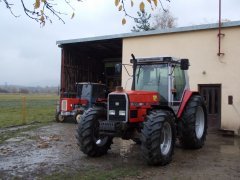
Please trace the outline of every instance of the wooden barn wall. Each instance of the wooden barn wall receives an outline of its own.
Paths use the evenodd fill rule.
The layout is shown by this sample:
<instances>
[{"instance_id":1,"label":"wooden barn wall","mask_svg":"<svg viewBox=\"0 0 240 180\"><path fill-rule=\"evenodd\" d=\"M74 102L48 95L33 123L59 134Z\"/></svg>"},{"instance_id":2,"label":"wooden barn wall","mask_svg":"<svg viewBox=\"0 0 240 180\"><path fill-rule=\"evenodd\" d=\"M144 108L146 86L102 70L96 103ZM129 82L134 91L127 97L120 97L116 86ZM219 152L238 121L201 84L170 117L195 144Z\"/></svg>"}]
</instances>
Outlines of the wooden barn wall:
<instances>
[{"instance_id":1,"label":"wooden barn wall","mask_svg":"<svg viewBox=\"0 0 240 180\"><path fill-rule=\"evenodd\" d=\"M61 84L61 91L64 92L75 92L76 90L76 85L75 87L76 82L98 82L99 78L99 73L100 75L103 70L103 65L100 59L92 58L88 55L83 54L79 54L76 50L69 48L64 48L62 49L62 53Z\"/></svg>"}]
</instances>

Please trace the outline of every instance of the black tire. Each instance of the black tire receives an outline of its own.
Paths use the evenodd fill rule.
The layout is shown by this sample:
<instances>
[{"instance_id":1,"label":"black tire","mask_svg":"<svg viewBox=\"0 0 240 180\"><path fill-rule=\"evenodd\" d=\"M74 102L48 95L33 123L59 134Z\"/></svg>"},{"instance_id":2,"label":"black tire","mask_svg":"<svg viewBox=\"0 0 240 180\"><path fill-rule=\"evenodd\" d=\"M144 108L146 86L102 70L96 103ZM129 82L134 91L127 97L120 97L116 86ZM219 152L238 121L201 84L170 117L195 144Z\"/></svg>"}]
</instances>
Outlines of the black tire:
<instances>
[{"instance_id":1,"label":"black tire","mask_svg":"<svg viewBox=\"0 0 240 180\"><path fill-rule=\"evenodd\" d=\"M142 145L140 144L142 143L140 138L135 138L131 139L138 145Z\"/></svg>"},{"instance_id":2,"label":"black tire","mask_svg":"<svg viewBox=\"0 0 240 180\"><path fill-rule=\"evenodd\" d=\"M206 139L207 129L207 116L205 103L200 95L193 95L190 99L185 108L180 121L181 125L180 126L180 136L179 140L181 145L185 148L194 149L198 149L202 147L203 146Z\"/></svg>"},{"instance_id":3,"label":"black tire","mask_svg":"<svg viewBox=\"0 0 240 180\"><path fill-rule=\"evenodd\" d=\"M91 108L85 112L80 123L81 124L78 124L77 132L77 136L76 137L78 141L78 145L80 146L81 151L91 157L97 157L106 154L112 143L112 137L107 136L103 136L105 137L99 135L99 121L104 120L106 120L106 110L102 108Z\"/></svg>"},{"instance_id":4,"label":"black tire","mask_svg":"<svg viewBox=\"0 0 240 180\"><path fill-rule=\"evenodd\" d=\"M145 120L142 131L142 143L141 147L144 159L146 160L149 165L165 165L169 163L172 159L172 157L174 153L174 149L176 138L176 133L174 121L174 118L171 113L165 111L159 110L155 111L152 111L146 118L146 122ZM167 137L166 132L168 131L169 135L168 137L169 141L166 143L168 144L166 148L163 146Z\"/></svg>"},{"instance_id":5,"label":"black tire","mask_svg":"<svg viewBox=\"0 0 240 180\"><path fill-rule=\"evenodd\" d=\"M55 118L56 122L61 122L62 124L65 120L65 117L60 114L60 112L58 112L57 114L56 112Z\"/></svg>"}]
</instances>

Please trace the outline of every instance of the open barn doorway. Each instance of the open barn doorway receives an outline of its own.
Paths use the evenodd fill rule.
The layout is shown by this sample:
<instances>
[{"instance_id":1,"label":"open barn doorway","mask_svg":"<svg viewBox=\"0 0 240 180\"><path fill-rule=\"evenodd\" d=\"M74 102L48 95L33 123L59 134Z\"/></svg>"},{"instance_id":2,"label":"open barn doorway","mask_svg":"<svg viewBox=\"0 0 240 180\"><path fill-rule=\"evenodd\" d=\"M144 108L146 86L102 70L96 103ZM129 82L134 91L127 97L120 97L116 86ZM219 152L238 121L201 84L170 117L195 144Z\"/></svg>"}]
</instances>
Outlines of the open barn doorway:
<instances>
[{"instance_id":1,"label":"open barn doorway","mask_svg":"<svg viewBox=\"0 0 240 180\"><path fill-rule=\"evenodd\" d=\"M101 83L106 84L110 92L114 90L116 86L121 86L121 73L115 71L115 64L122 62L122 39L95 40L92 41L88 39L84 40L84 38L81 42L77 42L71 41L65 43L59 44L62 49L61 78L61 96L67 93L70 95L76 93L76 83L83 82Z\"/></svg>"}]
</instances>

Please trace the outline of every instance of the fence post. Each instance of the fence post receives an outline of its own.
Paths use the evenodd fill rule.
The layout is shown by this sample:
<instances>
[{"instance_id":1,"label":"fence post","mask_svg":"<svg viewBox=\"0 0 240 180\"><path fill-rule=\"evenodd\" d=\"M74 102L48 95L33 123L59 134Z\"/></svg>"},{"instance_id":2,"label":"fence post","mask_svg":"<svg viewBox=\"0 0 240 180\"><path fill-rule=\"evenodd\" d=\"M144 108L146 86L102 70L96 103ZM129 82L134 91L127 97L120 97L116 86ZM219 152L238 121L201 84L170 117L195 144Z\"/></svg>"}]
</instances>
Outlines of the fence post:
<instances>
[{"instance_id":1,"label":"fence post","mask_svg":"<svg viewBox=\"0 0 240 180\"><path fill-rule=\"evenodd\" d=\"M22 98L22 124L26 124L26 98L24 95Z\"/></svg>"}]
</instances>

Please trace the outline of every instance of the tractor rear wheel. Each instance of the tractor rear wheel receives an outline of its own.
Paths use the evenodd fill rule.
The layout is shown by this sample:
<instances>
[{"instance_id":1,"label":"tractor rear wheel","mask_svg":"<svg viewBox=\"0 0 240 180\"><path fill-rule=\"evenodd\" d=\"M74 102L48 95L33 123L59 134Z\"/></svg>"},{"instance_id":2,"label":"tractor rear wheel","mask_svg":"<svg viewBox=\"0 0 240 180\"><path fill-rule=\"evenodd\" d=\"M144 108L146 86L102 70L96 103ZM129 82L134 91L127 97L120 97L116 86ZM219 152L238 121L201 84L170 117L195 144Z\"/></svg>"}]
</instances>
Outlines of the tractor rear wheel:
<instances>
[{"instance_id":1,"label":"tractor rear wheel","mask_svg":"<svg viewBox=\"0 0 240 180\"><path fill-rule=\"evenodd\" d=\"M112 143L112 137L100 135L99 132L99 121L104 120L106 120L106 110L102 108L92 108L85 112L85 113L81 120L80 124L78 124L77 132L77 136L76 137L78 141L78 145L80 146L81 151L91 157L97 157L106 154Z\"/></svg>"},{"instance_id":2,"label":"tractor rear wheel","mask_svg":"<svg viewBox=\"0 0 240 180\"><path fill-rule=\"evenodd\" d=\"M194 149L198 149L202 147L203 146L206 139L207 129L207 117L206 108L203 100L201 96L199 95L193 95L190 99L186 106L181 119L181 130L180 137L179 139L182 146L186 148Z\"/></svg>"},{"instance_id":3,"label":"tractor rear wheel","mask_svg":"<svg viewBox=\"0 0 240 180\"><path fill-rule=\"evenodd\" d=\"M142 131L142 142L141 149L142 147L143 156L146 160L149 165L165 165L169 163L172 159L173 153L174 153L174 149L176 137L176 133L174 121L174 118L170 112L158 110L157 111L153 111L146 117L146 121L144 123Z\"/></svg>"}]
</instances>

